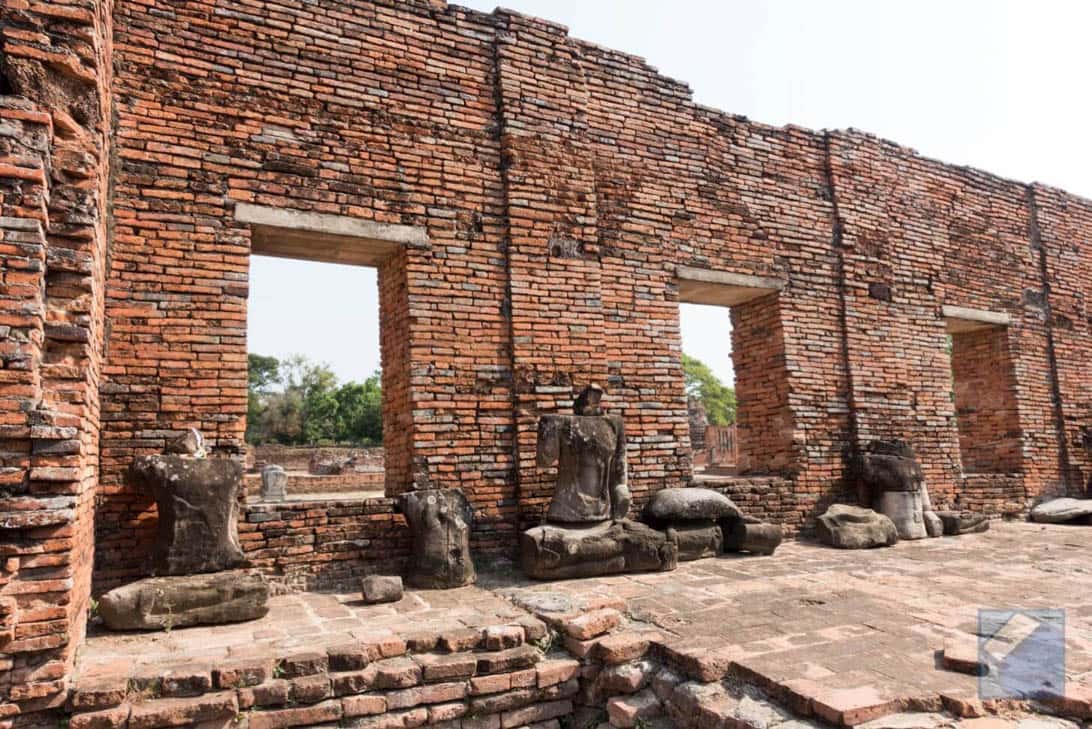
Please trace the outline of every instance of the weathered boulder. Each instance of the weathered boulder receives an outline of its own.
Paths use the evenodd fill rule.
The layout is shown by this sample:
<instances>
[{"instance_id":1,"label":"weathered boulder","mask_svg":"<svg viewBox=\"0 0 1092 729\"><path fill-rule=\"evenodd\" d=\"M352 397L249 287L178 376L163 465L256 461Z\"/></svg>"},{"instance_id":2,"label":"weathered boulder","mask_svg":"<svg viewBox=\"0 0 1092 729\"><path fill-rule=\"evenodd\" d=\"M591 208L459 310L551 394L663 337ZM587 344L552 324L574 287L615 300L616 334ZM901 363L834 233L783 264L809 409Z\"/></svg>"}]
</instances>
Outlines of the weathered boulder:
<instances>
[{"instance_id":1,"label":"weathered boulder","mask_svg":"<svg viewBox=\"0 0 1092 729\"><path fill-rule=\"evenodd\" d=\"M943 535L950 536L984 532L989 529L990 522L987 516L966 511L941 511L936 513L943 526Z\"/></svg>"},{"instance_id":2,"label":"weathered boulder","mask_svg":"<svg viewBox=\"0 0 1092 729\"><path fill-rule=\"evenodd\" d=\"M550 580L644 571L668 571L677 567L677 546L664 533L639 522L624 520L583 527L577 526L543 525L524 532L520 539L521 563L526 574L534 579Z\"/></svg>"},{"instance_id":3,"label":"weathered boulder","mask_svg":"<svg viewBox=\"0 0 1092 729\"><path fill-rule=\"evenodd\" d=\"M720 526L710 520L702 522L684 522L666 527L666 533L669 539L677 544L678 561L689 561L716 556L720 554L723 548L724 537Z\"/></svg>"},{"instance_id":4,"label":"weathered boulder","mask_svg":"<svg viewBox=\"0 0 1092 729\"><path fill-rule=\"evenodd\" d=\"M846 549L860 549L894 545L898 540L898 533L891 519L870 509L842 504L834 504L816 522L816 535L820 541L831 546Z\"/></svg>"},{"instance_id":5,"label":"weathered boulder","mask_svg":"<svg viewBox=\"0 0 1092 729\"><path fill-rule=\"evenodd\" d=\"M373 604L395 602L402 599L404 592L402 578L398 576L389 576L372 575L362 578L362 595L364 603Z\"/></svg>"},{"instance_id":6,"label":"weathered boulder","mask_svg":"<svg viewBox=\"0 0 1092 729\"><path fill-rule=\"evenodd\" d=\"M275 464L270 464L263 467L261 471L261 488L260 497L263 502L280 502L285 500L287 496L288 475L284 468Z\"/></svg>"},{"instance_id":7,"label":"weathered boulder","mask_svg":"<svg viewBox=\"0 0 1092 729\"><path fill-rule=\"evenodd\" d=\"M724 520L721 524L724 535L724 551L745 552L760 555L769 555L773 554L782 541L782 531L780 525L762 522L752 517L744 517L740 519Z\"/></svg>"},{"instance_id":8,"label":"weathered boulder","mask_svg":"<svg viewBox=\"0 0 1092 729\"><path fill-rule=\"evenodd\" d=\"M264 578L257 574L222 572L215 574L147 578L111 590L101 597L98 604L98 611L106 626L113 630L162 630L198 625L207 625L240 622L260 618L268 612L269 588Z\"/></svg>"},{"instance_id":9,"label":"weathered boulder","mask_svg":"<svg viewBox=\"0 0 1092 729\"><path fill-rule=\"evenodd\" d=\"M1082 499L1063 497L1044 502L1034 507L1031 512L1031 519L1036 522L1047 523L1080 523L1085 524L1092 523L1092 499Z\"/></svg>"},{"instance_id":10,"label":"weathered boulder","mask_svg":"<svg viewBox=\"0 0 1092 729\"><path fill-rule=\"evenodd\" d=\"M649 502L645 510L645 518L650 524L659 525L690 521L719 521L726 518L741 518L742 514L736 505L726 496L714 490L694 487L695 488L671 488L658 491Z\"/></svg>"},{"instance_id":11,"label":"weathered boulder","mask_svg":"<svg viewBox=\"0 0 1092 729\"><path fill-rule=\"evenodd\" d=\"M470 552L469 539L474 512L460 489L435 489L409 492L402 496L398 509L405 515L411 533L413 557L408 578L409 584L421 588L444 589L459 587L475 582L476 574Z\"/></svg>"},{"instance_id":12,"label":"weathered boulder","mask_svg":"<svg viewBox=\"0 0 1092 729\"><path fill-rule=\"evenodd\" d=\"M181 575L219 571L239 566L245 561L237 536L238 495L242 486L243 466L239 461L226 458L198 458L182 455L139 456L133 464L132 475L137 482L153 493L158 509L157 537L153 555L155 575Z\"/></svg>"}]
</instances>

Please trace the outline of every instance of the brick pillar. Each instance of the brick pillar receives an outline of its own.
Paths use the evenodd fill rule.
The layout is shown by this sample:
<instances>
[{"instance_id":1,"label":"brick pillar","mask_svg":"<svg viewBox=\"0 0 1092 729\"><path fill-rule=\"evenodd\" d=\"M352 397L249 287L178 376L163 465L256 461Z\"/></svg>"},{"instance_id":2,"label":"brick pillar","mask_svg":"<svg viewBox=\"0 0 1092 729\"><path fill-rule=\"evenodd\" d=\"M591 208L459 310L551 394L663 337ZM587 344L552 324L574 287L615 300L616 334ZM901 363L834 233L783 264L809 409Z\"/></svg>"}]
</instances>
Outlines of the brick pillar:
<instances>
[{"instance_id":1,"label":"brick pillar","mask_svg":"<svg viewBox=\"0 0 1092 729\"><path fill-rule=\"evenodd\" d=\"M56 706L63 701L73 658L85 632L93 548L93 505L97 482L99 422L98 389L102 348L107 173L106 113L110 83L110 3L86 2L81 4L7 3L0 11L3 42L0 70L10 94L0 104L0 244L4 253L4 296L0 298L0 460L0 719L17 715L16 723L32 723L26 715Z\"/></svg>"},{"instance_id":2,"label":"brick pillar","mask_svg":"<svg viewBox=\"0 0 1092 729\"><path fill-rule=\"evenodd\" d=\"M794 417L789 401L789 385L779 295L772 294L732 307L732 357L736 376L737 418L739 450L739 467L743 473L770 474L790 474L798 467L799 455L793 447Z\"/></svg>"},{"instance_id":3,"label":"brick pillar","mask_svg":"<svg viewBox=\"0 0 1092 729\"><path fill-rule=\"evenodd\" d=\"M591 147L585 142L588 93L580 56L563 27L500 11L496 55L498 91L503 122L502 135L508 222L509 315L511 319L520 516L524 525L537 522L547 507L552 491L552 473L540 471L535 464L536 428L540 414L565 411L571 404L573 390L594 381L607 385L595 187ZM618 407L608 394L608 405Z\"/></svg>"}]
</instances>

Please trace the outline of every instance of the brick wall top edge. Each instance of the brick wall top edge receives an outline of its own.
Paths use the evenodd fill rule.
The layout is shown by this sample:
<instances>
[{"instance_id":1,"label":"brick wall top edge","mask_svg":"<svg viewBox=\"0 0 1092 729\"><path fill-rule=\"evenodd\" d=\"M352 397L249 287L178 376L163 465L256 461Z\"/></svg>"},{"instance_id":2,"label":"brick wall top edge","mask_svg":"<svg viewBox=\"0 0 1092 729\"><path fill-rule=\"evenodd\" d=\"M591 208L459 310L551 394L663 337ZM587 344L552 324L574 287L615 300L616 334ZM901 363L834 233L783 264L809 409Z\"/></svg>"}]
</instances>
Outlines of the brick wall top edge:
<instances>
[{"instance_id":1,"label":"brick wall top edge","mask_svg":"<svg viewBox=\"0 0 1092 729\"><path fill-rule=\"evenodd\" d=\"M693 92L688 83L664 75L642 57L592 42L570 37L570 31L568 27L552 21L499 7L491 13L496 18L507 17L515 18L528 25L539 25L544 30L566 36L568 40L587 53L596 54L616 62L626 62L636 66L636 71L643 71L668 89L674 87L695 111L710 116L723 116L739 122L744 122L771 130L790 130L818 136L828 134L849 139L853 138L871 140L925 163L939 165L953 173L960 173L970 177L978 177L1003 185L1013 185L1025 188L1032 186L1066 192L1042 183L1017 180L970 165L960 165L924 155L911 147L866 131L854 128L814 130L792 123L779 126L750 119L743 115L692 102ZM481 16L485 22L486 13L458 6L469 14ZM1086 199L1071 193L1065 193L1076 199Z\"/></svg>"}]
</instances>

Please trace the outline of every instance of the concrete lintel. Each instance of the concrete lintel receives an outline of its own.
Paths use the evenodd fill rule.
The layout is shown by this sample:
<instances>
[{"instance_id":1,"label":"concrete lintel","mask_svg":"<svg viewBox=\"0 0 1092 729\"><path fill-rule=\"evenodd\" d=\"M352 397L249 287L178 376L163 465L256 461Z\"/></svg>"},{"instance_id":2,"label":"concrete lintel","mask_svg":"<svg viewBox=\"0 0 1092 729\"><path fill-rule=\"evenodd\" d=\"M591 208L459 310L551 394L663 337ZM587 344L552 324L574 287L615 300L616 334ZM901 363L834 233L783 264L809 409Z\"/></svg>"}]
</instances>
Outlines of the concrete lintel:
<instances>
[{"instance_id":1,"label":"concrete lintel","mask_svg":"<svg viewBox=\"0 0 1092 729\"><path fill-rule=\"evenodd\" d=\"M964 307L943 305L942 314L945 320L946 328L949 333L957 333L973 331L984 329L1010 326L1011 318L1008 313L974 309Z\"/></svg>"},{"instance_id":2,"label":"concrete lintel","mask_svg":"<svg viewBox=\"0 0 1092 729\"><path fill-rule=\"evenodd\" d=\"M742 274L685 266L677 266L676 273L679 284L680 302L687 303L729 306L737 305L781 290L785 283L779 279Z\"/></svg>"},{"instance_id":3,"label":"concrete lintel","mask_svg":"<svg viewBox=\"0 0 1092 729\"><path fill-rule=\"evenodd\" d=\"M255 254L337 263L374 266L402 246L425 247L429 244L427 230L422 227L379 223L349 216L308 212L286 208L237 203L235 211L235 220L252 226L252 249Z\"/></svg>"}]
</instances>

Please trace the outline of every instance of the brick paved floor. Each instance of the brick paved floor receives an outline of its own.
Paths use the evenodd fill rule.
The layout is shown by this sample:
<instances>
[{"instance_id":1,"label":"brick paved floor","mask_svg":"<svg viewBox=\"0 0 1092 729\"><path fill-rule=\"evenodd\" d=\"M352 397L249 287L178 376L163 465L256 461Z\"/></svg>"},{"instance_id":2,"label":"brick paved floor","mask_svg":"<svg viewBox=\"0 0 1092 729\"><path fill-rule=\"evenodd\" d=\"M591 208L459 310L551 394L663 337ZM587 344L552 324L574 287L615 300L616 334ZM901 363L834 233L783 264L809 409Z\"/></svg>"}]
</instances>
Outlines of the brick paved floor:
<instances>
[{"instance_id":1,"label":"brick paved floor","mask_svg":"<svg viewBox=\"0 0 1092 729\"><path fill-rule=\"evenodd\" d=\"M181 629L169 633L111 634L93 631L80 653L78 676L126 669L131 675L258 652L283 654L362 638L503 624L526 614L515 604L542 604L544 597L580 606L623 603L632 628L648 627L661 633L664 653L705 665L734 665L754 683L786 698L824 702L838 711L890 703L890 711L937 709L941 695L953 700L974 700L977 679L942 668L939 653L948 639L975 633L978 608L1056 607L1067 609L1067 678L1075 686L1092 687L1092 528L997 522L986 534L901 543L892 548L857 552L836 550L810 543L786 543L771 557L728 556L683 564L674 572L533 584L512 574L485 574L479 586L450 591L408 591L401 603L365 607L355 595L310 593L275 597L268 617L242 625Z\"/></svg>"},{"instance_id":2,"label":"brick paved floor","mask_svg":"<svg viewBox=\"0 0 1092 729\"><path fill-rule=\"evenodd\" d=\"M862 701L916 701L926 706L941 694L956 699L976 696L977 678L941 668L939 654L947 639L973 640L979 608L1064 608L1067 612L1067 680L1092 687L1092 528L996 522L985 534L898 543L894 548L862 551L842 551L804 542L784 544L773 557L730 556L684 564L675 572L568 581L499 591L521 603L535 593L564 593L582 599L622 599L631 618L652 624L664 635L663 645L682 656L715 663L733 661L761 685L786 689L789 695L847 705Z\"/></svg>"}]
</instances>

